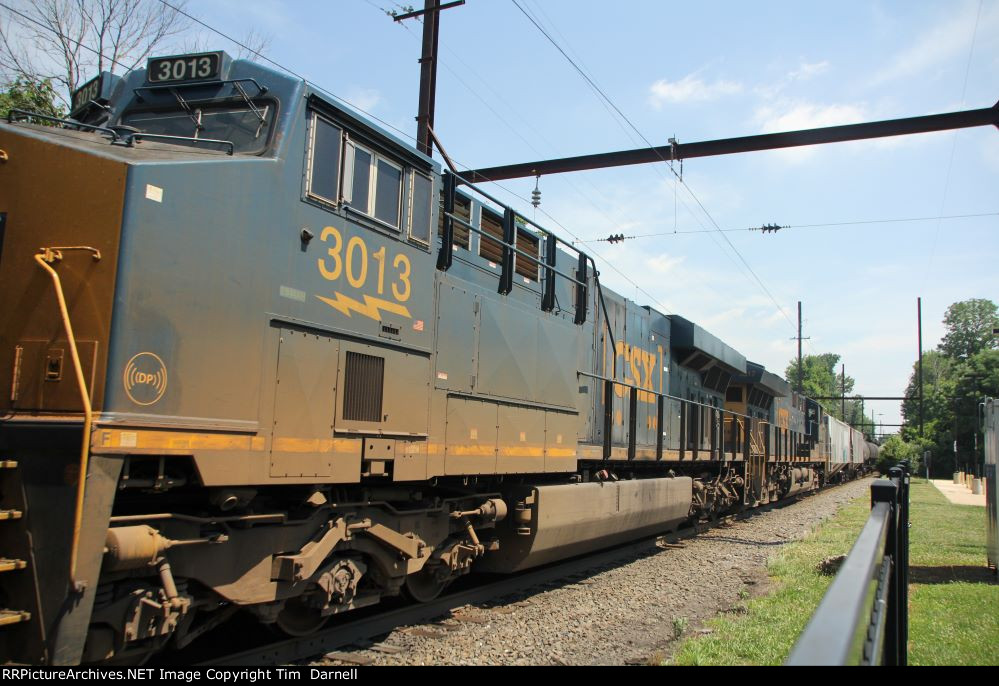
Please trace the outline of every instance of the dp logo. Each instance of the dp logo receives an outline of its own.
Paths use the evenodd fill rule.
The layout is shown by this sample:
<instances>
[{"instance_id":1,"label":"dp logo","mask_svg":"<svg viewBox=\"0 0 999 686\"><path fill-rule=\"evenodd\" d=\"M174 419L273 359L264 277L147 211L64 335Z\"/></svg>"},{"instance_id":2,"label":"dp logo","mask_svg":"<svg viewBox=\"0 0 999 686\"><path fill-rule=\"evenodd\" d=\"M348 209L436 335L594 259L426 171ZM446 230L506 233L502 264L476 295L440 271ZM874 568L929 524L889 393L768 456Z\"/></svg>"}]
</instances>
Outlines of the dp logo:
<instances>
[{"instance_id":1,"label":"dp logo","mask_svg":"<svg viewBox=\"0 0 999 686\"><path fill-rule=\"evenodd\" d=\"M157 355L147 352L142 352L132 357L125 367L123 378L125 391L130 399L138 405L146 406L156 403L164 395L167 385L167 373L164 363Z\"/></svg>"}]
</instances>

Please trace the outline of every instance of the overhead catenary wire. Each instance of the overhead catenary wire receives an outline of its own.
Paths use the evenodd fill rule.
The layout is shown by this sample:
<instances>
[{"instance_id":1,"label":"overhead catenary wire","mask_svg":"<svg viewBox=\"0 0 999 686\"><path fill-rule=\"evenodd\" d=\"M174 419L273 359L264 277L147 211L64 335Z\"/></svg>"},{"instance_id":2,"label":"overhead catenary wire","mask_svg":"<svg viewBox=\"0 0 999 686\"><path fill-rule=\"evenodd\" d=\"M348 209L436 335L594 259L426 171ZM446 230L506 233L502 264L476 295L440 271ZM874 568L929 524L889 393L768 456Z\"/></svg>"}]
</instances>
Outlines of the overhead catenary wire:
<instances>
[{"instance_id":1,"label":"overhead catenary wire","mask_svg":"<svg viewBox=\"0 0 999 686\"><path fill-rule=\"evenodd\" d=\"M984 0L980 0L973 29L961 92L961 103L963 108L965 103L967 87L981 13ZM939 213L943 212L946 205L959 131L954 131L951 137L951 148L941 196ZM941 227L939 222L935 228L933 240L931 244L927 266L923 274L923 280L922 289L925 290L926 283L931 274Z\"/></svg>"},{"instance_id":2,"label":"overhead catenary wire","mask_svg":"<svg viewBox=\"0 0 999 686\"><path fill-rule=\"evenodd\" d=\"M986 213L977 213L923 217L893 218L805 224L796 224L780 226L779 230L794 229L827 228L849 226L869 225L887 223L899 223L991 217L999 217L999 212L988 212ZM694 234L719 231L727 233L753 231L770 230L770 227L743 227L706 230L702 229L667 231L642 234L626 235L611 241L608 237L582 240L577 242L583 244L601 242L619 242L623 240L657 237L685 234Z\"/></svg>"},{"instance_id":3,"label":"overhead catenary wire","mask_svg":"<svg viewBox=\"0 0 999 686\"><path fill-rule=\"evenodd\" d=\"M453 76L502 123L529 148L537 152L537 148L500 113L495 107L443 60L438 61ZM592 255L603 263L649 299L654 304L671 315L675 310L662 300L641 287L625 273L604 256L595 251L591 251ZM587 194L583 192L571 182L566 180L570 188L613 224L615 220ZM575 244L579 242L579 236L568 228L545 210L532 204L535 212L540 212L563 231L574 239ZM441 45L490 90L488 80L483 78L442 41ZM487 180L511 197L526 203L526 199L501 183ZM364 0L367 4L382 12L388 11L369 0ZM421 40L408 26L401 25L415 40ZM457 165L469 171L472 167L452 158ZM589 182L590 187L598 194L602 195L601 190ZM421 18L416 19L421 22Z\"/></svg>"},{"instance_id":4,"label":"overhead catenary wire","mask_svg":"<svg viewBox=\"0 0 999 686\"><path fill-rule=\"evenodd\" d=\"M378 122L409 140L416 141L415 136L403 131L371 113L355 105L347 99L332 92L291 69L258 52L253 50L238 40L175 6L166 0L158 0L161 4L180 13L205 28L258 56L262 60L306 82L320 91ZM594 252L594 256L627 281L633 285L656 304L671 313L672 309L664 305L659 299L640 287L609 260L601 255ZM539 208L540 212L567 234L578 240L579 237L546 211ZM499 188L511 196L525 203L529 201L501 184L495 183ZM386 10L371 2L367 3L382 12ZM469 170L473 168L458 161L454 160L461 166Z\"/></svg>"},{"instance_id":5,"label":"overhead catenary wire","mask_svg":"<svg viewBox=\"0 0 999 686\"><path fill-rule=\"evenodd\" d=\"M540 24L517 0L510 0L561 54L580 75L614 110L635 132L663 163L668 165L668 160L658 153L656 148L594 81L568 54ZM711 223L718 231L726 243L752 277L792 328L796 326L753 268L725 234L704 205L686 181L669 165L670 172L674 175Z\"/></svg>"}]
</instances>

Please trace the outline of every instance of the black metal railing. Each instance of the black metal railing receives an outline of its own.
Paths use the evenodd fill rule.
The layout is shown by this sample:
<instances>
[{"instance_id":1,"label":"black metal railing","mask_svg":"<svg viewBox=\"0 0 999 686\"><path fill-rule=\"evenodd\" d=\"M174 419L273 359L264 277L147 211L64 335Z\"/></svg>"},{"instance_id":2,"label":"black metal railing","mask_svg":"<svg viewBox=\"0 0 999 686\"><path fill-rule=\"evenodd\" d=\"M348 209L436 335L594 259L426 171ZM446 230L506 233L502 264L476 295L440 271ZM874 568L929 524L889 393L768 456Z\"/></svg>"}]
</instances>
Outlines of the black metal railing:
<instances>
[{"instance_id":1,"label":"black metal railing","mask_svg":"<svg viewBox=\"0 0 999 686\"><path fill-rule=\"evenodd\" d=\"M890 479L878 479L871 486L871 513L858 538L809 623L799 638L785 664L791 666L816 665L878 665L903 666L907 663L909 550L909 465L904 462L889 471Z\"/></svg>"},{"instance_id":2,"label":"black metal railing","mask_svg":"<svg viewBox=\"0 0 999 686\"><path fill-rule=\"evenodd\" d=\"M767 419L756 418L709 404L656 391L624 381L577 370L577 376L598 380L602 386L603 409L602 416L602 452L604 460L612 458L614 446L613 433L616 388L622 388L627 394L627 459L633 460L637 458L638 416L639 393L654 397L656 406L655 423L657 434L655 445L655 459L661 461L667 457L666 451L676 451L678 461L698 461L704 453L710 460L735 461L741 456L746 459L755 452L752 446L752 436L759 435L759 453L768 461L771 455L768 427L770 423ZM664 436L667 412L679 411L679 434L667 443ZM701 412L708 427L707 435L703 437L700 422Z\"/></svg>"},{"instance_id":3,"label":"black metal railing","mask_svg":"<svg viewBox=\"0 0 999 686\"><path fill-rule=\"evenodd\" d=\"M555 291L556 277L560 277L575 285L575 324L584 324L586 319L589 267L593 266L593 276L597 280L597 270L591 257L535 222L516 213L512 208L478 187L469 183L451 170L443 173L443 217L441 245L438 253L437 268L442 271L449 270L453 262L452 247L454 239L454 224L458 222L465 230L486 238L499 246L502 252L498 291L502 295L508 295L513 288L514 266L514 256L537 266L542 274L542 289L541 309L550 312L556 308ZM502 208L502 236L491 235L455 214L455 202L456 188L460 181L470 190ZM538 254L531 254L517 247L518 220L524 224L532 226L544 241L544 249ZM575 272L568 273L558 268L556 262L560 245L577 254ZM599 293L599 281L595 282Z\"/></svg>"}]
</instances>

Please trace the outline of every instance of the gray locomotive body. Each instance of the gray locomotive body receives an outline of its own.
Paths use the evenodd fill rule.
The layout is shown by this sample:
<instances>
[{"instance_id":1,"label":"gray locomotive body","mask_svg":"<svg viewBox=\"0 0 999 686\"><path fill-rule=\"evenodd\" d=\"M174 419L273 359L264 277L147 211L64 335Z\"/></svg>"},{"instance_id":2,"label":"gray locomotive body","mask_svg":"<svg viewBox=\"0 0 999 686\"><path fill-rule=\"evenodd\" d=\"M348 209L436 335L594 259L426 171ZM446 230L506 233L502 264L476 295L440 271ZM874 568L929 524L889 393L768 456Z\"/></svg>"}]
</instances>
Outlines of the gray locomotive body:
<instances>
[{"instance_id":1,"label":"gray locomotive body","mask_svg":"<svg viewBox=\"0 0 999 686\"><path fill-rule=\"evenodd\" d=\"M780 380L684 317L663 315L601 288L592 260L400 141L301 81L219 52L151 60L148 67L91 87L75 114L86 127L57 122L0 124L0 291L0 389L3 507L12 521L0 522L4 557L20 563L1 576L3 660L54 664L135 660L168 645L184 645L241 610L294 634L311 632L331 616L401 592L426 600L469 570L513 571L819 486L831 462L820 418Z\"/></svg>"}]
</instances>

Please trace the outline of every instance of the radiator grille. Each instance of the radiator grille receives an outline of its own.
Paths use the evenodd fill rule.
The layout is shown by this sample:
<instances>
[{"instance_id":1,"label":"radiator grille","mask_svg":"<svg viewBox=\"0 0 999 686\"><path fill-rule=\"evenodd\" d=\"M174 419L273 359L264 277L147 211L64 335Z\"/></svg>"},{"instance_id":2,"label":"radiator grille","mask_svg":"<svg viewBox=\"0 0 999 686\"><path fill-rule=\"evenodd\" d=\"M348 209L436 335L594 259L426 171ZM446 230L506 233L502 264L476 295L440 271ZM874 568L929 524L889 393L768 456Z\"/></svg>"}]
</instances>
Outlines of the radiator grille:
<instances>
[{"instance_id":1,"label":"radiator grille","mask_svg":"<svg viewBox=\"0 0 999 686\"><path fill-rule=\"evenodd\" d=\"M384 358L347 351L346 356L343 419L348 420L376 422L382 421L383 390L384 380Z\"/></svg>"}]
</instances>

